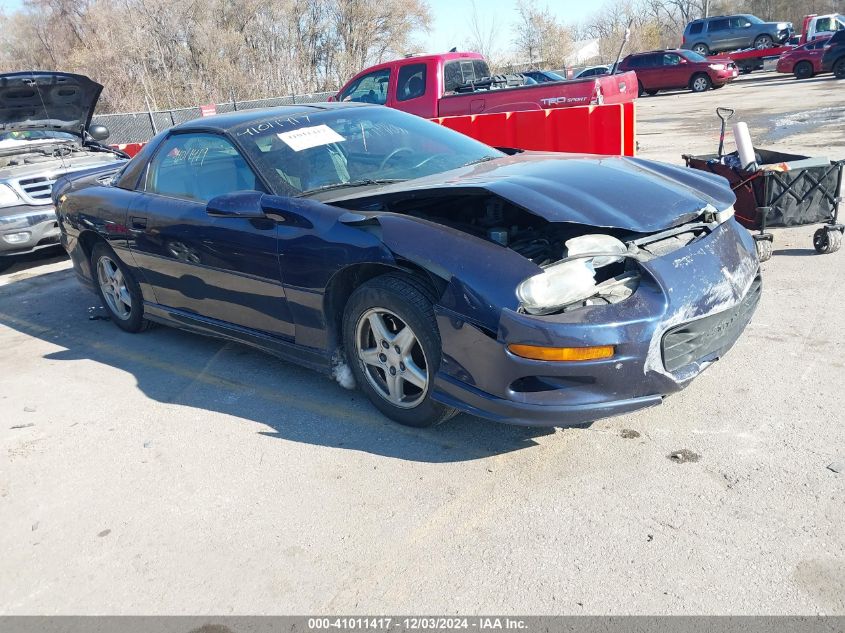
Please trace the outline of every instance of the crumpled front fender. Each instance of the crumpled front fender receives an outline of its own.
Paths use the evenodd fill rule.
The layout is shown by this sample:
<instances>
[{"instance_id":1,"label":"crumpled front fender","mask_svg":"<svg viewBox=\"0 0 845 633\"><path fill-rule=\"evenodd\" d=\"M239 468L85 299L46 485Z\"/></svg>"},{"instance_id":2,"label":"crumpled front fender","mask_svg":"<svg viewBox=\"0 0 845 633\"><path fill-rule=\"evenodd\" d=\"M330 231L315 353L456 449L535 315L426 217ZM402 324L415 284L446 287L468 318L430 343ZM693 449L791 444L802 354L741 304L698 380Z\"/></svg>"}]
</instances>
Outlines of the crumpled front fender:
<instances>
[{"instance_id":1,"label":"crumpled front fender","mask_svg":"<svg viewBox=\"0 0 845 633\"><path fill-rule=\"evenodd\" d=\"M498 329L500 312L504 307L514 310L519 306L515 291L519 283L542 270L538 266L510 249L445 226L423 220L387 213L377 218L382 230L382 242L398 257L414 263L449 283L438 305L455 315L493 332Z\"/></svg>"}]
</instances>

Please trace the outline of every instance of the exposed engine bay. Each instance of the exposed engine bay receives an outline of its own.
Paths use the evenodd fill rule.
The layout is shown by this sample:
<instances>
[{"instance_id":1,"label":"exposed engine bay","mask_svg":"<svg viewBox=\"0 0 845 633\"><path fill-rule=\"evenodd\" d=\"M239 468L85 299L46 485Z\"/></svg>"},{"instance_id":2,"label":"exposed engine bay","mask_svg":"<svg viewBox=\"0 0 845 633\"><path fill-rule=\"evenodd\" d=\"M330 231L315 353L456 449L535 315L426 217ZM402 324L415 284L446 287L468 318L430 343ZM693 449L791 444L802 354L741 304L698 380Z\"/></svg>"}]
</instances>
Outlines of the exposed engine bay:
<instances>
[{"instance_id":1,"label":"exposed engine bay","mask_svg":"<svg viewBox=\"0 0 845 633\"><path fill-rule=\"evenodd\" d=\"M0 141L0 168L23 166L49 162L66 158L77 158L90 155L108 153L117 155L122 157L122 153L94 143L85 143L63 140L59 142L31 141L20 141L16 142Z\"/></svg>"},{"instance_id":2,"label":"exposed engine bay","mask_svg":"<svg viewBox=\"0 0 845 633\"><path fill-rule=\"evenodd\" d=\"M554 314L587 306L616 303L630 297L639 285L641 270L636 262L666 255L707 235L714 226L703 219L653 234L642 234L609 227L596 227L570 222L550 222L496 195L428 196L415 197L382 201L383 210L419 218L453 228L511 249L542 268L544 272L525 281L517 292L525 312L532 314Z\"/></svg>"}]
</instances>

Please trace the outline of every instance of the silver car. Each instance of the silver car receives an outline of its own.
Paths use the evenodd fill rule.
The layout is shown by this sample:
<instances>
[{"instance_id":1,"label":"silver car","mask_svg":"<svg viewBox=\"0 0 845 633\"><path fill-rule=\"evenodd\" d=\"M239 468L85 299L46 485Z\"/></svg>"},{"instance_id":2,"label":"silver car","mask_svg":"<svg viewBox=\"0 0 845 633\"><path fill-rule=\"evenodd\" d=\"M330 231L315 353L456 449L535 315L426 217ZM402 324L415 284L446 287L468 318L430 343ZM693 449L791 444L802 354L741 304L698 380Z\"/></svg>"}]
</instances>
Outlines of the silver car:
<instances>
[{"instance_id":1,"label":"silver car","mask_svg":"<svg viewBox=\"0 0 845 633\"><path fill-rule=\"evenodd\" d=\"M89 126L102 86L83 76L56 72L21 72L0 75L0 270L9 265L14 257L59 244L59 230L51 196L52 186L58 176L108 164L121 165L126 156L98 142L109 136L104 126Z\"/></svg>"},{"instance_id":2,"label":"silver car","mask_svg":"<svg viewBox=\"0 0 845 633\"><path fill-rule=\"evenodd\" d=\"M717 16L695 20L686 25L681 48L691 50L705 56L715 53L750 48L765 49L788 41L794 32L792 22L766 22L749 13L729 16Z\"/></svg>"}]
</instances>

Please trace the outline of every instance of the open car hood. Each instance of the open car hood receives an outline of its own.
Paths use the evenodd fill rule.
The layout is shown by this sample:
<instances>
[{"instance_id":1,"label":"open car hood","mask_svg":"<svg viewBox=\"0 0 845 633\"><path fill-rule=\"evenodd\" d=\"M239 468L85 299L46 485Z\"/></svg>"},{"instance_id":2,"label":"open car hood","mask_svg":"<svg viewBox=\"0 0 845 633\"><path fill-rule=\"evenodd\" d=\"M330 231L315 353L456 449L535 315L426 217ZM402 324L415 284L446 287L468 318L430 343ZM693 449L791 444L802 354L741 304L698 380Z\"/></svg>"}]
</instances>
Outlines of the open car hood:
<instances>
[{"instance_id":1,"label":"open car hood","mask_svg":"<svg viewBox=\"0 0 845 633\"><path fill-rule=\"evenodd\" d=\"M58 72L19 72L0 75L0 131L52 130L66 132L80 136L88 128L98 99L103 87L85 76Z\"/></svg>"},{"instance_id":2,"label":"open car hood","mask_svg":"<svg viewBox=\"0 0 845 633\"><path fill-rule=\"evenodd\" d=\"M641 233L650 233L674 227L697 218L708 203L720 211L733 204L736 198L723 178L695 170L636 158L537 153L527 152L417 179L393 184L332 200L332 202L355 199L359 209L361 199L381 199L400 198L418 192L456 193L482 189L499 196L550 222L570 222L599 227L615 228Z\"/></svg>"}]
</instances>

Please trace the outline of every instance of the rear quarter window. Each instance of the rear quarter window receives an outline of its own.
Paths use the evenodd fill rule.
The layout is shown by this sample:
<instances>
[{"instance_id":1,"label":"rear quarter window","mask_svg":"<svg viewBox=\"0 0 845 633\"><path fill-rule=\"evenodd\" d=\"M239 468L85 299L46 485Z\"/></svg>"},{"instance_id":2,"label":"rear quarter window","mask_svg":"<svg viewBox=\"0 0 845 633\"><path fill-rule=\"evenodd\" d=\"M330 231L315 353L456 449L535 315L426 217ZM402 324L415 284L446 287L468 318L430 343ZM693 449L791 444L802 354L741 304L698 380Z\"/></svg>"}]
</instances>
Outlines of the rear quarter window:
<instances>
[{"instance_id":1,"label":"rear quarter window","mask_svg":"<svg viewBox=\"0 0 845 633\"><path fill-rule=\"evenodd\" d=\"M662 65L662 55L641 55L643 56L636 57L631 60L631 67L642 69Z\"/></svg>"},{"instance_id":2,"label":"rear quarter window","mask_svg":"<svg viewBox=\"0 0 845 633\"><path fill-rule=\"evenodd\" d=\"M692 35L702 34L703 29L703 22L699 22L690 24L688 32Z\"/></svg>"},{"instance_id":3,"label":"rear quarter window","mask_svg":"<svg viewBox=\"0 0 845 633\"><path fill-rule=\"evenodd\" d=\"M708 32L712 33L713 32L723 31L729 29L729 20L726 18L722 19L714 19L708 23Z\"/></svg>"},{"instance_id":4,"label":"rear quarter window","mask_svg":"<svg viewBox=\"0 0 845 633\"><path fill-rule=\"evenodd\" d=\"M426 64L423 63L419 64L409 64L401 67L398 74L397 95L397 101L405 101L423 96L426 90Z\"/></svg>"}]
</instances>

